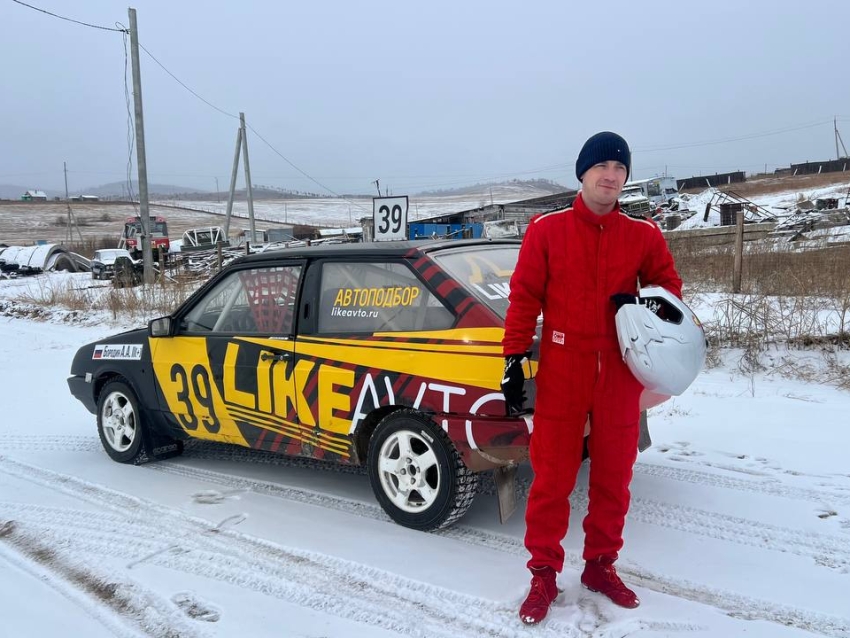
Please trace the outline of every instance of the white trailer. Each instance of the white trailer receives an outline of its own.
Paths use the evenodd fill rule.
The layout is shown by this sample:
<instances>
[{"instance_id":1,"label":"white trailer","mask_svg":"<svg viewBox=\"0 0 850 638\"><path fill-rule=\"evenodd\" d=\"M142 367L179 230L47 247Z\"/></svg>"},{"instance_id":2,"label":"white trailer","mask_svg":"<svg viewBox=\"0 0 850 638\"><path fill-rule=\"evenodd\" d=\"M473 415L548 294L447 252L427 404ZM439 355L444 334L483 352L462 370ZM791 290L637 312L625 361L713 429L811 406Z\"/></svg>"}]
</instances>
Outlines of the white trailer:
<instances>
[{"instance_id":1,"label":"white trailer","mask_svg":"<svg viewBox=\"0 0 850 638\"><path fill-rule=\"evenodd\" d=\"M678 190L676 180L674 177L663 176L640 180L635 180L627 183L624 188L635 187L639 187L644 196L652 203L657 205L669 202L672 198L677 196Z\"/></svg>"}]
</instances>

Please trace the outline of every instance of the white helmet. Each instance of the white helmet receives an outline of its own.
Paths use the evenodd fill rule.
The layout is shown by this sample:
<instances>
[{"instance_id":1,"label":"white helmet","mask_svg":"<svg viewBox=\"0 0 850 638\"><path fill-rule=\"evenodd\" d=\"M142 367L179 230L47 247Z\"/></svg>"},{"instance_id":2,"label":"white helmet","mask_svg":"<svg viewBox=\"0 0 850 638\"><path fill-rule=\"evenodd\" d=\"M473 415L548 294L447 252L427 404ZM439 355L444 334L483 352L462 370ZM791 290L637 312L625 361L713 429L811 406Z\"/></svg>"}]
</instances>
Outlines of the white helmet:
<instances>
[{"instance_id":1,"label":"white helmet","mask_svg":"<svg viewBox=\"0 0 850 638\"><path fill-rule=\"evenodd\" d=\"M638 304L623 304L615 316L617 333L622 355L631 372L649 391L663 395L680 395L691 385L703 367L706 354L706 341L704 331L698 318L679 298L659 286L649 286L640 290Z\"/></svg>"}]
</instances>

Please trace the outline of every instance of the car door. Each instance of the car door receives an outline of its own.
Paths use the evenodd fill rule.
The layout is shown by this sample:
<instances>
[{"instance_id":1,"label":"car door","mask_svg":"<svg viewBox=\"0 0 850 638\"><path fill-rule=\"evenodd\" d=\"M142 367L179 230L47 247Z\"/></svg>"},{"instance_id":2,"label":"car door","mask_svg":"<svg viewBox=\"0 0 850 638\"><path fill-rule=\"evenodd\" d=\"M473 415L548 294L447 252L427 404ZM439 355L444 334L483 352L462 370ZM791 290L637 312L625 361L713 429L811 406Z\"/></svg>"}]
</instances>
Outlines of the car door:
<instances>
[{"instance_id":1,"label":"car door","mask_svg":"<svg viewBox=\"0 0 850 638\"><path fill-rule=\"evenodd\" d=\"M420 390L419 376L426 375L435 358L426 345L408 346L410 334L449 329L457 318L422 282L403 259L376 258L368 259L325 260L311 269L305 288L312 297L312 304L304 309L307 319L302 325L296 343L296 355L301 365L295 369L296 385L305 390L298 396L304 407L298 406L302 422L308 419L313 423L315 449L312 456L338 455L344 459L349 457L349 438L366 415L377 407L397 404L405 392L404 403L412 404Z\"/></svg>"},{"instance_id":2,"label":"car door","mask_svg":"<svg viewBox=\"0 0 850 638\"><path fill-rule=\"evenodd\" d=\"M249 264L226 271L195 300L175 316L175 336L153 340L152 357L162 409L173 425L193 437L276 450L297 427L294 380L292 372L297 300L303 263L284 260L270 264L256 265Z\"/></svg>"}]
</instances>

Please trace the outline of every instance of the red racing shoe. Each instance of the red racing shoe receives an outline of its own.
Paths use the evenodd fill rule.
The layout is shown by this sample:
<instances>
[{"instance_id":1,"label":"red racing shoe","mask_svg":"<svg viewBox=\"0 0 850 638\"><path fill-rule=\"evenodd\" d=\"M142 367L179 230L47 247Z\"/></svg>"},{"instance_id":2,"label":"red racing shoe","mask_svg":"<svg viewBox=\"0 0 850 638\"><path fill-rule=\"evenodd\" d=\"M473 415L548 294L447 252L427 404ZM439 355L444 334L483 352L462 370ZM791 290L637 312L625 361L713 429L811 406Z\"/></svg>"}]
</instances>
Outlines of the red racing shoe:
<instances>
[{"instance_id":1,"label":"red racing shoe","mask_svg":"<svg viewBox=\"0 0 850 638\"><path fill-rule=\"evenodd\" d=\"M556 584L556 573L553 568L548 567L531 568L532 576L530 591L520 608L519 615L523 623L529 625L536 625L545 618L551 605L561 593Z\"/></svg>"},{"instance_id":2,"label":"red racing shoe","mask_svg":"<svg viewBox=\"0 0 850 638\"><path fill-rule=\"evenodd\" d=\"M581 584L591 591L603 594L618 606L631 609L638 607L640 602L636 594L624 584L617 574L611 559L606 557L602 557L587 561L585 568L581 576Z\"/></svg>"}]
</instances>

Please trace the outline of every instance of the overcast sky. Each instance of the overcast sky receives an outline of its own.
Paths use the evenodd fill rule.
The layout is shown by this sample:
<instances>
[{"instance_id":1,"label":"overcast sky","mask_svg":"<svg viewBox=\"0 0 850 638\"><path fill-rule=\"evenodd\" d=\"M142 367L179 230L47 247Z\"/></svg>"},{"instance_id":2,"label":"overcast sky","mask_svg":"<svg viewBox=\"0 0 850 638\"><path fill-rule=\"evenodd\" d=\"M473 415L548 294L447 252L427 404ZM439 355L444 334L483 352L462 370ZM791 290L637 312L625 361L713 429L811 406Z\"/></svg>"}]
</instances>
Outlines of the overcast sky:
<instances>
[{"instance_id":1,"label":"overcast sky","mask_svg":"<svg viewBox=\"0 0 850 638\"><path fill-rule=\"evenodd\" d=\"M211 190L228 186L240 111L277 154L250 130L248 136L253 183L325 193L280 156L335 193L373 193L375 178L397 194L514 178L545 178L575 187L574 162L583 140L599 130L617 130L633 148L633 177L643 178L666 172L677 177L733 170L758 172L795 162L835 158L833 118L850 146L850 84L845 67L850 57L850 1L811 0L800 3L718 0L707 2L609 0L605 2L430 0L426 2L277 1L203 2L192 0L137 0L140 43L176 77L227 116L193 96L142 51L142 86L149 181ZM62 162L67 161L71 191L126 179L128 151L123 33L86 27L43 14L10 0L0 0L0 183L50 189L63 189ZM28 4L74 19L111 28L129 24L127 3L114 0L28 0Z\"/></svg>"}]
</instances>

